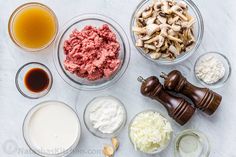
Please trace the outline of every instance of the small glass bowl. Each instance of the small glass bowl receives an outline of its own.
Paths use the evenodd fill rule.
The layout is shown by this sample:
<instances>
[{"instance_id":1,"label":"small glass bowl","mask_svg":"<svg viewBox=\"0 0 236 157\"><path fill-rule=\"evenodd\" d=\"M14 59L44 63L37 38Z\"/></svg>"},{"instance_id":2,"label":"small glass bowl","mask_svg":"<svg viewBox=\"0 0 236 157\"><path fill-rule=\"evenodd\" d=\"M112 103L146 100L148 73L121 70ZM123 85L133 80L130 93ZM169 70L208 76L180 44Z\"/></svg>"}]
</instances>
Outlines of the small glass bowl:
<instances>
[{"instance_id":1,"label":"small glass bowl","mask_svg":"<svg viewBox=\"0 0 236 157\"><path fill-rule=\"evenodd\" d=\"M36 2L29 2L31 3L26 3L22 5L15 9L15 10L11 15L9 19L8 26L8 32L12 41L20 48L27 51L32 52L39 51L44 49L48 47L54 40L58 32L58 21L56 15L53 11L52 9L51 9L47 6L43 4ZM52 39L45 45L39 48L29 48L22 45L17 41L14 35L13 28L12 29L14 22L15 18L18 14L20 12L24 9L28 7L33 7L31 6L35 6L43 8L49 12L53 16L56 27L56 30L54 35Z\"/></svg>"},{"instance_id":2,"label":"small glass bowl","mask_svg":"<svg viewBox=\"0 0 236 157\"><path fill-rule=\"evenodd\" d=\"M44 157L64 157L68 155L73 152L73 151L76 147L78 144L80 140L82 128L81 130L81 124L78 116L74 110L68 105L62 102L53 100L49 100L51 101L45 101L38 104L32 108L30 109L25 118L23 123L22 130L24 139L26 143L32 152L33 152L38 155ZM54 102L59 103L67 107L68 108L77 116L79 127L78 135L72 146L66 150L63 151L63 152L56 154L46 154L43 150L39 150L35 147L30 139L29 135L28 134L27 127L28 123L29 125L30 119L37 110L44 106L44 105L49 102Z\"/></svg>"},{"instance_id":3,"label":"small glass bowl","mask_svg":"<svg viewBox=\"0 0 236 157\"><path fill-rule=\"evenodd\" d=\"M96 97L89 102L86 107L84 111L84 116L83 114L84 122L86 127L89 131L91 133L95 136L101 138L110 138L118 136L119 134L126 124L127 118L127 112L124 105L119 99L112 96L100 96ZM107 133L103 133L93 127L90 121L89 114L90 116L89 112L92 106L92 102L97 99L100 98L108 98L106 97L114 99L119 102L122 107L124 111L124 118L122 123L118 129L113 133L109 134Z\"/></svg>"},{"instance_id":4,"label":"small glass bowl","mask_svg":"<svg viewBox=\"0 0 236 157\"><path fill-rule=\"evenodd\" d=\"M145 53L143 49L135 46L137 40L137 36L135 34L132 30L132 27L135 26L136 21L135 18L136 14L143 10L154 1L152 0L142 0L138 5L133 13L130 25L130 32L133 43L136 48L141 55L147 59L157 64L162 65L171 65L179 63L187 59L191 56L193 55L193 54L198 48L202 41L204 30L204 25L202 16L199 9L198 8L193 1L189 0L182 0L188 5L190 14L196 19L196 21L194 25L194 29L193 32L196 39L195 45L189 51L185 52L178 56L177 57L177 58L173 60L159 59L155 60L150 57L150 55ZM177 0L175 1L179 1L181 0Z\"/></svg>"},{"instance_id":5,"label":"small glass bowl","mask_svg":"<svg viewBox=\"0 0 236 157\"><path fill-rule=\"evenodd\" d=\"M126 34L120 25L112 19L108 17L98 14L84 14L76 17L66 23L57 37L55 42L54 53L54 63L59 74L65 82L66 82L73 87L77 89L88 90L96 90L103 89L110 86L120 79L122 77L128 66L130 58L130 47L128 39ZM85 78L81 78L73 74L66 70L63 64L66 56L65 56L63 47L64 43L64 41L68 39L69 36L74 29L82 30L85 26L90 25L97 27L99 27L104 24L107 24L112 31L116 34L117 39L120 44L119 58L121 61L120 67L118 69L109 79L102 78L98 80L94 81L90 81Z\"/></svg>"},{"instance_id":6,"label":"small glass bowl","mask_svg":"<svg viewBox=\"0 0 236 157\"><path fill-rule=\"evenodd\" d=\"M17 72L15 78L15 83L18 90L24 97L31 99L37 99L42 97L46 95L50 90L52 86L53 82L53 77L48 67L47 67L43 64L36 62L31 62L22 66ZM33 92L28 89L27 88L24 81L25 77L25 76L29 70L33 69L34 68L39 68L43 70L47 73L49 79L49 83L47 88L39 93Z\"/></svg>"},{"instance_id":7,"label":"small glass bowl","mask_svg":"<svg viewBox=\"0 0 236 157\"><path fill-rule=\"evenodd\" d=\"M199 56L195 63L194 68L194 75L195 77L203 86L214 89L217 88L222 87L227 81L230 78L231 74L231 66L230 62L226 56L218 52L209 52L204 54L200 56ZM208 84L203 81L204 80L199 79L196 75L196 67L203 57L207 57L208 56L213 56L220 60L223 64L225 69L225 73L224 77L215 83L211 84Z\"/></svg>"},{"instance_id":8,"label":"small glass bowl","mask_svg":"<svg viewBox=\"0 0 236 157\"><path fill-rule=\"evenodd\" d=\"M199 143L200 141L202 145L202 148L200 156L203 157L208 157L210 153L210 145L207 137L201 132L196 130L190 129L186 130L185 130L178 134L176 138L175 137L174 148L174 153L175 157L182 157L179 151L180 144L181 140L182 139L187 136L192 136L199 139Z\"/></svg>"},{"instance_id":9,"label":"small glass bowl","mask_svg":"<svg viewBox=\"0 0 236 157\"><path fill-rule=\"evenodd\" d=\"M128 133L130 141L133 145L135 148L135 145L132 140L130 136L130 129L133 122L138 115L144 113L150 112L154 112L158 113L163 117L168 120L169 124L170 122L170 120L163 115L163 114L156 110L147 110L140 112L135 115L132 119L129 125L129 129ZM137 150L145 154L153 155L158 154L165 150L169 145L171 140L172 140L173 135L173 131L170 136L170 138L168 142L167 141L166 145L160 148L155 151L151 152L146 152L140 151L137 147Z\"/></svg>"}]
</instances>

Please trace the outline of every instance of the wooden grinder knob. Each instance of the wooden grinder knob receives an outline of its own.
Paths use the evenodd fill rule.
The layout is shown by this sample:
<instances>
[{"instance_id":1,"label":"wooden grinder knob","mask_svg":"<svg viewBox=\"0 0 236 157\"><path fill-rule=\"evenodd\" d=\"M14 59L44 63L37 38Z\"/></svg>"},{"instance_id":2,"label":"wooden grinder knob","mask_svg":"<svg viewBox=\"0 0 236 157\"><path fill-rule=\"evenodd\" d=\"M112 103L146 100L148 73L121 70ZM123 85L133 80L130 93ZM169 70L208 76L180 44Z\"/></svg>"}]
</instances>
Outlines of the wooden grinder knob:
<instances>
[{"instance_id":1,"label":"wooden grinder knob","mask_svg":"<svg viewBox=\"0 0 236 157\"><path fill-rule=\"evenodd\" d=\"M198 108L204 112L209 115L212 115L217 109L221 102L222 98L220 95L214 92L207 88L200 88L195 86L188 82L186 78L177 70L173 70L167 75L163 73L162 73L161 77L162 77L165 79L164 84L164 86L166 89L181 93L191 99L194 104L196 108Z\"/></svg>"},{"instance_id":2,"label":"wooden grinder knob","mask_svg":"<svg viewBox=\"0 0 236 157\"><path fill-rule=\"evenodd\" d=\"M157 77L153 76L150 77L144 80L142 77L138 77L138 81L142 82L141 89L141 93L145 96L149 97L158 101L167 109L168 113L175 121L181 125L183 125L190 120L195 111L195 108L193 107L186 101L182 98L174 96L169 93L165 91L162 85L159 81Z\"/></svg>"}]
</instances>

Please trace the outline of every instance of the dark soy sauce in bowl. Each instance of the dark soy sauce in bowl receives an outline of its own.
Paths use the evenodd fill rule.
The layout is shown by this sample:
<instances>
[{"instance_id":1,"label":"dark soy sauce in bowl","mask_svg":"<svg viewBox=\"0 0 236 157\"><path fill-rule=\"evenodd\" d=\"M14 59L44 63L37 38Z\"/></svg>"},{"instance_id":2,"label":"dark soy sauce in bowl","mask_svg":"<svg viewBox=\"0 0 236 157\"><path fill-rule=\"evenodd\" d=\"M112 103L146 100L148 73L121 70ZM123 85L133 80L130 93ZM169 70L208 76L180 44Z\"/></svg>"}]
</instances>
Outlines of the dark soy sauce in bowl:
<instances>
[{"instance_id":1,"label":"dark soy sauce in bowl","mask_svg":"<svg viewBox=\"0 0 236 157\"><path fill-rule=\"evenodd\" d=\"M47 89L49 85L50 81L49 77L46 71L40 68L33 68L29 70L26 74L24 78L24 83L27 89L31 91L32 92L38 93L43 91Z\"/></svg>"}]
</instances>

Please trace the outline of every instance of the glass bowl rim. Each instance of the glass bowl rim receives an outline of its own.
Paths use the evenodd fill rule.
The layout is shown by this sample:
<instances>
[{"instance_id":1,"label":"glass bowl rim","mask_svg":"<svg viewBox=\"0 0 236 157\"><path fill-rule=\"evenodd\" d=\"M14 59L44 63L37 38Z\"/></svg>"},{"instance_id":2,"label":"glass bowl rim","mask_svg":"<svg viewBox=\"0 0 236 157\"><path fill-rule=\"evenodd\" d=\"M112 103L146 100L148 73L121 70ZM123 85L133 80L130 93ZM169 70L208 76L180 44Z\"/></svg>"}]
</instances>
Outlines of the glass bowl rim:
<instances>
[{"instance_id":1,"label":"glass bowl rim","mask_svg":"<svg viewBox=\"0 0 236 157\"><path fill-rule=\"evenodd\" d=\"M193 70L195 79L202 85L209 88L216 89L221 87L224 86L229 79L232 73L232 66L229 60L226 56L226 55L223 54L219 52L215 51L211 51L204 53L198 57L194 64ZM196 76L196 67L199 61L205 56L209 55L210 54L217 55L222 57L226 62L228 66L228 73L225 80L219 84L217 82L212 84L208 84L201 80Z\"/></svg>"},{"instance_id":2,"label":"glass bowl rim","mask_svg":"<svg viewBox=\"0 0 236 157\"><path fill-rule=\"evenodd\" d=\"M16 73L15 78L15 84L17 89L20 93L23 96L30 99L38 99L43 97L47 95L50 91L52 87L54 81L53 80L53 76L49 68L45 65L39 62L29 62L25 64L20 67ZM19 82L19 75L24 68L30 65L38 65L46 69L46 71L44 70L48 75L49 79L49 83L48 88L42 91L42 92L45 91L46 91L45 93L41 95L36 97L30 96L24 93L20 87Z\"/></svg>"},{"instance_id":3,"label":"glass bowl rim","mask_svg":"<svg viewBox=\"0 0 236 157\"><path fill-rule=\"evenodd\" d=\"M113 19L109 17L102 14L94 13L83 13L85 14L80 14L65 22L65 23L58 34L54 43L53 57L54 65L56 68L56 70L59 75L67 84L76 89L81 90L88 91L92 91L101 90L109 87L113 84L120 80L125 73L128 68L130 61L131 56L130 47L130 43L128 37L126 33L120 24ZM105 81L105 82L98 85L86 85L80 84L68 76L62 66L60 62L58 49L59 49L61 39L67 30L73 26L73 25L81 22L82 21L90 20L90 19L103 22L106 23L114 29L121 39L122 43L124 47L124 60L120 68L110 80Z\"/></svg>"},{"instance_id":4,"label":"glass bowl rim","mask_svg":"<svg viewBox=\"0 0 236 157\"><path fill-rule=\"evenodd\" d=\"M130 129L133 122L138 115L144 113L151 112L155 112L159 114L169 122L171 126L172 130L171 132L169 141L167 142L165 146L160 149L155 150L157 151L149 152L144 152L138 149L138 148L136 149L142 153L152 155L158 154L165 150L170 144L173 138L173 132L174 132L169 116L167 119L167 116L162 112L156 109L147 109L142 111L141 111L135 114L131 120L128 127L128 133L129 139L133 146L135 145L132 140L130 136Z\"/></svg>"},{"instance_id":5,"label":"glass bowl rim","mask_svg":"<svg viewBox=\"0 0 236 157\"><path fill-rule=\"evenodd\" d=\"M49 47L54 41L55 40L58 33L59 27L58 19L54 11L48 6L42 3L36 2L27 2L17 7L12 13L9 18L8 23L8 33L11 40L16 46L25 51L30 52L35 52L43 50ZM50 41L46 44L41 47L37 48L29 48L22 45L16 40L12 31L12 27L15 16L23 9L26 7L32 6L30 5L40 6L38 7L44 8L53 16L56 28L56 29L55 33Z\"/></svg>"},{"instance_id":6,"label":"glass bowl rim","mask_svg":"<svg viewBox=\"0 0 236 157\"><path fill-rule=\"evenodd\" d=\"M27 113L24 119L22 127L22 132L24 140L27 145L30 149L31 151L40 156L45 157L60 157L67 156L64 154L68 154L67 155L73 152L73 151L79 143L80 139L81 139L82 129L81 123L79 117L76 112L72 107L65 103L61 101L55 100L47 100L39 103L32 107ZM60 153L54 154L48 154L37 151L38 150L32 147L34 146L30 143L30 139L28 139L25 130L26 120L32 116L31 113L35 112L34 110L39 108L39 107L45 103L49 103L47 102L56 102L61 104L68 108L76 115L79 128L78 129L78 135L74 142L69 148L64 151Z\"/></svg>"},{"instance_id":7,"label":"glass bowl rim","mask_svg":"<svg viewBox=\"0 0 236 157\"><path fill-rule=\"evenodd\" d=\"M130 34L132 42L134 46L141 56L157 65L167 65L167 66L171 65L175 65L180 63L186 60L194 54L198 49L201 44L203 38L204 32L204 23L202 15L199 9L195 3L191 0L182 0L184 1L189 5L190 5L192 9L198 20L196 20L198 24L198 26L197 26L199 30L197 34L197 41L194 46L195 47L191 48L189 52L185 52L180 57L170 61L166 60L162 60L156 59L158 60L151 59L148 55L144 53L142 49L135 46L136 41L134 32L132 30L133 25L135 22L135 15L140 11L141 7L148 4L148 3L153 0L142 0L136 7L131 17L130 24Z\"/></svg>"},{"instance_id":8,"label":"glass bowl rim","mask_svg":"<svg viewBox=\"0 0 236 157\"><path fill-rule=\"evenodd\" d=\"M93 98L87 103L83 113L83 117L84 123L87 129L90 133L96 137L103 139L110 138L118 136L125 126L126 126L127 122L127 111L125 106L123 102L118 98L114 96L110 95L99 95L101 96L97 96ZM90 107L92 102L97 99L100 98L106 98L106 97L114 99L119 102L124 112L124 118L122 123L118 129L113 133L107 134L106 132L105 134L101 132L98 129L97 131L102 135L99 135L95 132L94 132L91 130L86 122L86 113L88 112L88 108Z\"/></svg>"}]
</instances>

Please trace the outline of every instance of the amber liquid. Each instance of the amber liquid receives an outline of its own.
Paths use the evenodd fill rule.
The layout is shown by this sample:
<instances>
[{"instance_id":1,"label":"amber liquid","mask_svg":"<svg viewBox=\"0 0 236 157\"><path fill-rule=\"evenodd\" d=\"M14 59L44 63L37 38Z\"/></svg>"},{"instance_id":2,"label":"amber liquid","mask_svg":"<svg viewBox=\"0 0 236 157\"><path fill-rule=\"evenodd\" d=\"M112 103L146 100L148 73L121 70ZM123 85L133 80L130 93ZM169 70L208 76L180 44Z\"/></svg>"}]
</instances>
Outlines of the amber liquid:
<instances>
[{"instance_id":1,"label":"amber liquid","mask_svg":"<svg viewBox=\"0 0 236 157\"><path fill-rule=\"evenodd\" d=\"M27 89L33 92L38 93L43 91L48 88L49 84L49 77L48 75L43 69L39 68L32 68L34 69L30 69L26 74L24 78L24 83Z\"/></svg>"},{"instance_id":2,"label":"amber liquid","mask_svg":"<svg viewBox=\"0 0 236 157\"><path fill-rule=\"evenodd\" d=\"M48 45L53 39L54 38L57 31L57 23L54 14L49 10L48 9L41 6L34 5L25 8L18 12L14 19L12 27L13 36L19 45L27 48L36 49L44 47Z\"/></svg>"}]
</instances>

